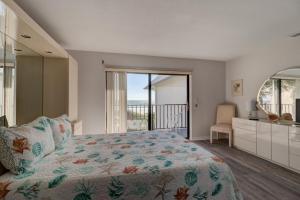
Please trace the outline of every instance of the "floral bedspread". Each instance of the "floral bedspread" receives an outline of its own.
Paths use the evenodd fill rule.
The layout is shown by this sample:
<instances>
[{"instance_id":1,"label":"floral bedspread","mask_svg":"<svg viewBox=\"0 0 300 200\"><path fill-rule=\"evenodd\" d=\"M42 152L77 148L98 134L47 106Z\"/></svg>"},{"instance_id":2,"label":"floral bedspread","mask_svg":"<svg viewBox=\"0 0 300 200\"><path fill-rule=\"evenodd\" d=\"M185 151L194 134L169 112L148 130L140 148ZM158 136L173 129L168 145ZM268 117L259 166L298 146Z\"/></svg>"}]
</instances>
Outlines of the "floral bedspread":
<instances>
[{"instance_id":1,"label":"floral bedspread","mask_svg":"<svg viewBox=\"0 0 300 200\"><path fill-rule=\"evenodd\" d=\"M70 199L77 200L136 199L157 199L162 200L175 199L179 200L192 199L200 200L211 199L237 200L242 198L231 170L222 160L197 145L190 142L175 133L154 131L122 134L76 136L67 144L64 149L57 150L44 158L33 168L20 175L15 175L7 173L0 177L0 199L11 200L32 200L36 199L49 200L66 200Z\"/></svg>"}]
</instances>

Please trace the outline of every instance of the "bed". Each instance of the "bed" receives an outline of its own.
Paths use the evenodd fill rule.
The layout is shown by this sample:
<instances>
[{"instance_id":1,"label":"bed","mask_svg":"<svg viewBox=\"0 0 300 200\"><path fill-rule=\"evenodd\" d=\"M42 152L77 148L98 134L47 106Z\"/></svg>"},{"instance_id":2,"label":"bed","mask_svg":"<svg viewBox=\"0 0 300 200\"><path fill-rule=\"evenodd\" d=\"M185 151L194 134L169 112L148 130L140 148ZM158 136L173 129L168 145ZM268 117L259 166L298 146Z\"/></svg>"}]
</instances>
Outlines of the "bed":
<instances>
[{"instance_id":1,"label":"bed","mask_svg":"<svg viewBox=\"0 0 300 200\"><path fill-rule=\"evenodd\" d=\"M163 200L172 199L182 200L187 199L215 199L238 200L242 197L230 168L219 158L195 144L172 132L151 131L153 132L140 132L121 134L75 136L61 149L56 151L45 157L32 168L21 175L15 175L9 172L0 177L0 199L11 200L31 200L35 199L52 200L63 200L70 199L77 200L136 199L159 199Z\"/></svg>"}]
</instances>

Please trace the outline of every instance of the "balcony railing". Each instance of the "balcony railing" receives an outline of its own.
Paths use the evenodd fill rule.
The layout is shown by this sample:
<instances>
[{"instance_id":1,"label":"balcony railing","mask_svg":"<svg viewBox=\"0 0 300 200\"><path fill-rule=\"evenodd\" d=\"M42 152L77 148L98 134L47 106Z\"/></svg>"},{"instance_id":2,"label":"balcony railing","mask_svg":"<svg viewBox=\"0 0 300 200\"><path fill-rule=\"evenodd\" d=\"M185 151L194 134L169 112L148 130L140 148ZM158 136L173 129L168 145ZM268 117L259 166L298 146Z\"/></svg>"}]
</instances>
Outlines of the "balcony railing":
<instances>
[{"instance_id":1,"label":"balcony railing","mask_svg":"<svg viewBox=\"0 0 300 200\"><path fill-rule=\"evenodd\" d=\"M267 111L273 113L277 113L279 112L278 109L279 108L278 104L261 104L262 107ZM281 113L293 113L294 111L294 105L292 104L281 104Z\"/></svg>"},{"instance_id":2,"label":"balcony railing","mask_svg":"<svg viewBox=\"0 0 300 200\"><path fill-rule=\"evenodd\" d=\"M151 130L159 129L163 129L182 128L187 128L187 104L152 104L151 107L151 115L152 121L151 126L152 124ZM128 131L143 130L148 130L148 113L149 108L148 105L127 105L127 121Z\"/></svg>"}]
</instances>

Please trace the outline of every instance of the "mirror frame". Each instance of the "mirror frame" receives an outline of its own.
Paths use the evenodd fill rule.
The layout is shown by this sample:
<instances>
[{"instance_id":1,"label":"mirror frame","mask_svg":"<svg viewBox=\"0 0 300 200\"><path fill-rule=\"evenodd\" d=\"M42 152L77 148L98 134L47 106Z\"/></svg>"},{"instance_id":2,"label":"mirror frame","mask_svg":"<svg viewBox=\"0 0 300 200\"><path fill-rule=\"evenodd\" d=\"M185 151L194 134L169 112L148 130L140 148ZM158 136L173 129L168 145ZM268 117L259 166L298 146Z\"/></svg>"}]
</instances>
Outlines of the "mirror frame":
<instances>
[{"instance_id":1,"label":"mirror frame","mask_svg":"<svg viewBox=\"0 0 300 200\"><path fill-rule=\"evenodd\" d=\"M300 71L300 66L295 66L293 67L289 67L279 71L270 76L270 77L263 82L263 83L259 88L256 99L257 103L257 106L256 106L259 110L265 112L263 113L267 115L271 113L268 112L260 105L259 100L259 95L261 90L267 81L268 81L277 74L284 71L292 69L299 69Z\"/></svg>"}]
</instances>

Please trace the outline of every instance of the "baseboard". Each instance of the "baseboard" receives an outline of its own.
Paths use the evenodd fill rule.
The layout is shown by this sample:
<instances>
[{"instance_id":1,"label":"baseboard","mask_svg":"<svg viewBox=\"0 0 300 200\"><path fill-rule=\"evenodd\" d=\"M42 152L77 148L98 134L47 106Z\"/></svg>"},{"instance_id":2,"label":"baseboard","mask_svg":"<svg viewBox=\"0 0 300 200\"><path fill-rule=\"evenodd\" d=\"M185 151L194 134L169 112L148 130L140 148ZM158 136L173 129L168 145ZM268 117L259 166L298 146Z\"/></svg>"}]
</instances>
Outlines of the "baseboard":
<instances>
[{"instance_id":1,"label":"baseboard","mask_svg":"<svg viewBox=\"0 0 300 200\"><path fill-rule=\"evenodd\" d=\"M190 138L191 141L204 140L209 140L209 136L196 136L198 137L194 137Z\"/></svg>"}]
</instances>

